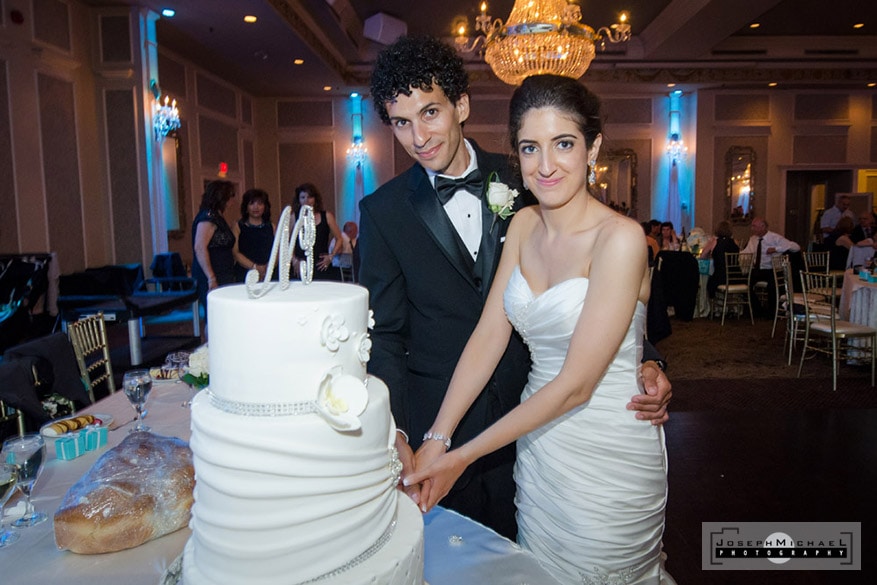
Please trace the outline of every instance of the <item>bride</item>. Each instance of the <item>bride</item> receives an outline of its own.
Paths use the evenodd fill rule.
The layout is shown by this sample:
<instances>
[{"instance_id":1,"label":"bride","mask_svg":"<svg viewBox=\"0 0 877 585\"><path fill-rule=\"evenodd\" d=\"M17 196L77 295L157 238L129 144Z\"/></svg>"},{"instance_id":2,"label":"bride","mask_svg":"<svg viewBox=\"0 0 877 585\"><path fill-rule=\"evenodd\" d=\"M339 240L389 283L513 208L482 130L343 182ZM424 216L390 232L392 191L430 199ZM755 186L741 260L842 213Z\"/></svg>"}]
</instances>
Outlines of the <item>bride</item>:
<instances>
[{"instance_id":1,"label":"bride","mask_svg":"<svg viewBox=\"0 0 877 585\"><path fill-rule=\"evenodd\" d=\"M525 186L537 197L538 205L521 209L512 220L495 280L481 317L458 364L442 406L429 433L417 454L416 471L405 478L406 486L423 482L420 503L425 512L443 498L466 467L477 459L517 439L516 473L519 543L534 554L563 583L674 583L662 569L661 548L667 485L663 428L634 419L625 409L632 388L642 389L639 368L649 288L646 242L640 225L610 209L589 194L588 183L594 183L594 166L602 140L599 98L573 79L549 75L528 77L515 92L510 105L510 134ZM513 326L528 344L533 363L521 404L470 442L445 453L447 440L491 375L508 342Z\"/></svg>"}]
</instances>

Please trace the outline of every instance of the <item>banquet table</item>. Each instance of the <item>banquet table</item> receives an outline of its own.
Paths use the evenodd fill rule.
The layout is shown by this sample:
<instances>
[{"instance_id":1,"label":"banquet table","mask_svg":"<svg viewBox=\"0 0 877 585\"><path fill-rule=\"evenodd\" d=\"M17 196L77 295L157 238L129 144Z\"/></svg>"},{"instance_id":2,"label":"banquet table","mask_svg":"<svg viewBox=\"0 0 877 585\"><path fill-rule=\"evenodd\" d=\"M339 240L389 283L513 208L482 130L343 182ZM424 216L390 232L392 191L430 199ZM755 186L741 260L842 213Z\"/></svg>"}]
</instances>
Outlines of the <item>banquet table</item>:
<instances>
[{"instance_id":1,"label":"banquet table","mask_svg":"<svg viewBox=\"0 0 877 585\"><path fill-rule=\"evenodd\" d=\"M877 282L870 282L863 280L851 268L844 273L840 304L840 315L842 319L862 325L877 328ZM850 346L867 347L868 342L864 339L849 339ZM850 356L854 363L868 354L852 349Z\"/></svg>"},{"instance_id":2,"label":"banquet table","mask_svg":"<svg viewBox=\"0 0 877 585\"><path fill-rule=\"evenodd\" d=\"M877 282L870 282L863 280L849 268L844 274L841 296L840 309L841 318L856 323L873 327L877 327Z\"/></svg>"},{"instance_id":3,"label":"banquet table","mask_svg":"<svg viewBox=\"0 0 877 585\"><path fill-rule=\"evenodd\" d=\"M56 459L51 439L47 441L47 461L34 489L33 501L36 508L49 514L49 520L36 526L19 530L21 537L17 543L0 550L1 582L19 585L40 585L63 582L97 585L158 585L167 569L181 553L190 533L187 527L129 550L97 555L81 555L58 550L55 545L51 517L69 487L85 473L106 450L122 441L133 423L134 413L123 392L117 392L84 410L91 413L109 415L114 419L111 428L121 423L121 428L109 431L108 446L68 461ZM425 534L425 579L432 585L467 585L536 583L549 585L557 583L538 563L531 554L489 529L455 512L438 507L424 516ZM188 439L190 434L190 410L187 404L193 394L187 385L177 382L155 382L147 404L148 414L145 420L154 433ZM23 503L13 498L7 506L7 523L23 511Z\"/></svg>"}]
</instances>

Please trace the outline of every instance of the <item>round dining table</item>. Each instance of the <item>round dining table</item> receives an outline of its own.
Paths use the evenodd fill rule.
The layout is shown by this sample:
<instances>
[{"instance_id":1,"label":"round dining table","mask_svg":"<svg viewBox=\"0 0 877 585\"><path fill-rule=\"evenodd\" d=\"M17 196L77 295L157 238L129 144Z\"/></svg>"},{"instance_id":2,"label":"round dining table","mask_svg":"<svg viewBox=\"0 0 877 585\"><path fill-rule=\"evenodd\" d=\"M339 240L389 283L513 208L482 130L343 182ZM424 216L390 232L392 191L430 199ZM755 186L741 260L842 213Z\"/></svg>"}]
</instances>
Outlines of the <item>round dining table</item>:
<instances>
[{"instance_id":1,"label":"round dining table","mask_svg":"<svg viewBox=\"0 0 877 585\"><path fill-rule=\"evenodd\" d=\"M47 439L47 459L33 491L34 507L49 514L49 520L35 526L18 530L21 536L19 541L0 550L1 582L19 585L44 585L50 583L87 583L91 585L157 585L164 582L167 570L179 557L191 532L185 528L130 549L112 553L85 555L59 550L55 544L52 518L66 492L97 460L107 449L120 443L134 423L134 411L123 392L117 392L83 410L93 414L110 415L113 420L109 427L107 445L70 460L56 458L53 439ZM536 583L550 585L557 583L540 565L532 554L489 529L453 511L437 507L424 516L425 580L431 585L467 585ZM148 400L146 422L154 433L188 440L190 435L190 401L194 392L185 384L173 381L156 381ZM6 524L24 512L24 501L16 494L7 505Z\"/></svg>"}]
</instances>

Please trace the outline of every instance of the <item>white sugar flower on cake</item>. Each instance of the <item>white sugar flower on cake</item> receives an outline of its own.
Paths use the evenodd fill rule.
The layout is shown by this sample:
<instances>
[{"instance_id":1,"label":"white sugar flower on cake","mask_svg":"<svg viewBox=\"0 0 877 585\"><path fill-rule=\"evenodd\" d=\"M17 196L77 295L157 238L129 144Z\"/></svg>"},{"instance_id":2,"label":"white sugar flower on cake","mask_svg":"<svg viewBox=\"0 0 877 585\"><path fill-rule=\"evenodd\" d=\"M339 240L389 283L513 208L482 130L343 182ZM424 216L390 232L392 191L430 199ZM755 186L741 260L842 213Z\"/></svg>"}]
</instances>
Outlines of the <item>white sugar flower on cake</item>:
<instances>
[{"instance_id":1,"label":"white sugar flower on cake","mask_svg":"<svg viewBox=\"0 0 877 585\"><path fill-rule=\"evenodd\" d=\"M359 417L364 411L368 402L368 394L366 386L363 382L354 376L342 374L341 368L335 367L321 381L316 404L318 413L335 429L341 431L354 431L360 429L361 425Z\"/></svg>"},{"instance_id":2,"label":"white sugar flower on cake","mask_svg":"<svg viewBox=\"0 0 877 585\"><path fill-rule=\"evenodd\" d=\"M364 333L360 335L360 340L358 346L359 357L360 361L364 364L368 362L370 358L370 353L372 346L372 342L369 337L368 333Z\"/></svg>"},{"instance_id":3,"label":"white sugar flower on cake","mask_svg":"<svg viewBox=\"0 0 877 585\"><path fill-rule=\"evenodd\" d=\"M329 350L335 352L340 348L340 343L347 340L350 334L348 328L346 327L344 317L338 314L334 314L326 317L323 322L321 332L321 343Z\"/></svg>"}]
</instances>

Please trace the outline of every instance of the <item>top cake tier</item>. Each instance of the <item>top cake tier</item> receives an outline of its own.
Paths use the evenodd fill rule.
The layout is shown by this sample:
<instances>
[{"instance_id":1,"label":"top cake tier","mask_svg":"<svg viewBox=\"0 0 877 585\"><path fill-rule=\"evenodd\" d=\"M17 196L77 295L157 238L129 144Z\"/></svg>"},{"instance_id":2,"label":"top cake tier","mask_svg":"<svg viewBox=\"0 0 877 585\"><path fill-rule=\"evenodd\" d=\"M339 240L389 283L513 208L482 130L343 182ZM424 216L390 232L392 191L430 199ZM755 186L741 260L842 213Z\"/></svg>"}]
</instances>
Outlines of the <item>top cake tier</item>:
<instances>
[{"instance_id":1,"label":"top cake tier","mask_svg":"<svg viewBox=\"0 0 877 585\"><path fill-rule=\"evenodd\" d=\"M368 335L368 294L365 288L350 284L317 282L306 285L293 281L285 292L276 282L268 293L259 298L249 298L244 284L219 288L210 293L208 305L211 392L224 399L257 404L282 404L316 400L321 380L331 372L349 375L364 380L371 345Z\"/></svg>"}]
</instances>

